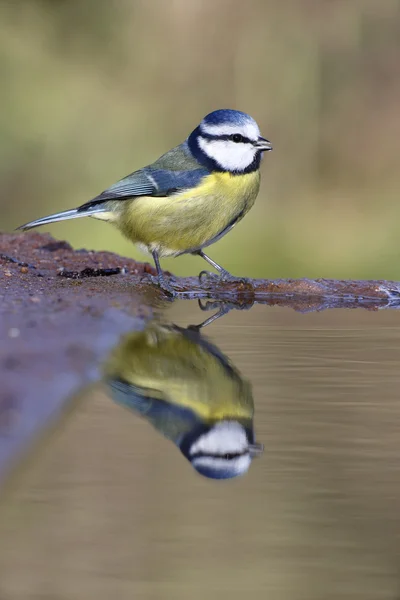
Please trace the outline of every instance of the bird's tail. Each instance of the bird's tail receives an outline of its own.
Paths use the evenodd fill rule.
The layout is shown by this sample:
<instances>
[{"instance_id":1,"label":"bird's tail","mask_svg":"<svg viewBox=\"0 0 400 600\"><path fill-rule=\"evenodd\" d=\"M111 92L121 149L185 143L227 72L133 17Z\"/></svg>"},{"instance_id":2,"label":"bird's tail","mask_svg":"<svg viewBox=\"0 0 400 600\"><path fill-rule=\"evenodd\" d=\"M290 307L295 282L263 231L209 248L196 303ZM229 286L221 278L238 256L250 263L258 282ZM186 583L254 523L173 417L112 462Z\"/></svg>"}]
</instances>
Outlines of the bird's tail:
<instances>
[{"instance_id":1,"label":"bird's tail","mask_svg":"<svg viewBox=\"0 0 400 600\"><path fill-rule=\"evenodd\" d=\"M100 212L104 212L104 208L100 206L96 206L89 210L83 211L79 209L73 209L53 214L27 223L17 228L19 230L26 230L40 226L60 221L90 216L96 213Z\"/></svg>"}]
</instances>

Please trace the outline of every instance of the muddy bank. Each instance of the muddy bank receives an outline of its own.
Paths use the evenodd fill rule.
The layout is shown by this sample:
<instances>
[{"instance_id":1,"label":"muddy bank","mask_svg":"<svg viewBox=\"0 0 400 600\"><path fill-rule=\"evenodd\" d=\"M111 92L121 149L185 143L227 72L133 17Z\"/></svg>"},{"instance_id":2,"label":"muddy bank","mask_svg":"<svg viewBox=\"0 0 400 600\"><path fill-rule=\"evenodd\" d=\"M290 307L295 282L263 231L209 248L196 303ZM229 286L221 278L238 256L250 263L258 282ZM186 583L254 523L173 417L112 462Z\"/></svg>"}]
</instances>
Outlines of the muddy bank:
<instances>
[{"instance_id":1,"label":"muddy bank","mask_svg":"<svg viewBox=\"0 0 400 600\"><path fill-rule=\"evenodd\" d=\"M75 251L67 242L55 240L47 234L33 233L26 234L0 234L0 476L45 425L58 416L71 394L97 377L97 365L124 332L143 325L143 320L172 300L152 283L149 276L156 274L153 266L107 252ZM254 280L244 283L217 283L194 278L173 278L173 285L179 297L205 299L205 306L212 310L225 309L246 309L257 303L285 306L303 312L336 307L379 309L399 306L400 284L395 282L373 281L297 280Z\"/></svg>"},{"instance_id":2,"label":"muddy bank","mask_svg":"<svg viewBox=\"0 0 400 600\"><path fill-rule=\"evenodd\" d=\"M149 306L158 304L151 286L140 287L140 279L153 271L150 266L108 253L75 252L67 243L53 240L50 236L36 233L27 235L0 235L0 479L7 469L43 427L59 415L72 393L97 378L96 366L117 341L122 333L135 327L142 327L143 319L151 313ZM86 270L86 274L97 275L69 280L63 272L68 270L68 276ZM133 291L131 281L132 277L138 282ZM121 273L117 278L109 273ZM101 275L103 268L108 275Z\"/></svg>"},{"instance_id":3,"label":"muddy bank","mask_svg":"<svg viewBox=\"0 0 400 600\"><path fill-rule=\"evenodd\" d=\"M74 250L67 242L56 240L47 234L33 233L0 234L0 286L1 302L0 311L7 308L32 309L31 304L42 304L37 308L41 313L47 307L54 311L80 306L98 307L102 305L118 305L121 299L124 309L144 307L170 300L165 293L152 283L150 276L156 274L153 265L136 261L108 252L96 252L85 250ZM301 310L308 306L313 309L362 306L368 308L381 307L385 305L396 307L400 301L400 282L379 280L365 281L357 280L307 279L255 279L244 282L224 282L204 279L200 282L198 277L176 278L167 273L172 279L173 288L181 299L209 298L227 302L233 305L250 305L255 302L273 305L277 304Z\"/></svg>"}]
</instances>

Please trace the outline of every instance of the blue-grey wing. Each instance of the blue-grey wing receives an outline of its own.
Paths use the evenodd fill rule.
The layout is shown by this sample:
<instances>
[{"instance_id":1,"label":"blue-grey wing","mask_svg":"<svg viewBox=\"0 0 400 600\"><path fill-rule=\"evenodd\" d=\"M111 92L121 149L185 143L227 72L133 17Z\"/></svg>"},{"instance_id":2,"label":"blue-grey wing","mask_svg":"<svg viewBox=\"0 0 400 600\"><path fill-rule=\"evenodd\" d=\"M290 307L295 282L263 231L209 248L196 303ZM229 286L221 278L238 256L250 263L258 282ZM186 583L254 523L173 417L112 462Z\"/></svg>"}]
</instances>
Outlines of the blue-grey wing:
<instances>
[{"instance_id":1,"label":"blue-grey wing","mask_svg":"<svg viewBox=\"0 0 400 600\"><path fill-rule=\"evenodd\" d=\"M188 155L187 150L181 145L166 154L151 165L130 174L108 188L91 200L83 205L78 209L83 211L107 201L125 200L141 196L168 196L182 190L197 186L204 177L210 172Z\"/></svg>"},{"instance_id":2,"label":"blue-grey wing","mask_svg":"<svg viewBox=\"0 0 400 600\"><path fill-rule=\"evenodd\" d=\"M198 418L191 409L172 404L166 397L162 398L162 392L140 387L128 382L116 379L105 379L110 391L112 399L117 403L125 406L134 412L146 416L149 420L154 421L158 419L164 420L183 420L186 422L196 422Z\"/></svg>"},{"instance_id":3,"label":"blue-grey wing","mask_svg":"<svg viewBox=\"0 0 400 600\"><path fill-rule=\"evenodd\" d=\"M176 170L150 169L148 170L144 169L147 175L154 182L154 190L152 195L159 196L167 196L180 191L196 187L205 176L209 175L208 171L202 168L199 168L194 170L184 170L180 171Z\"/></svg>"},{"instance_id":4,"label":"blue-grey wing","mask_svg":"<svg viewBox=\"0 0 400 600\"><path fill-rule=\"evenodd\" d=\"M124 406L144 418L149 422L166 437L177 443L183 434L198 424L199 420L198 416L190 409L169 402L167 398L161 399L159 390L151 390L139 387L127 382L119 380L109 379L105 381L110 390L112 399L117 403Z\"/></svg>"},{"instance_id":5,"label":"blue-grey wing","mask_svg":"<svg viewBox=\"0 0 400 600\"><path fill-rule=\"evenodd\" d=\"M125 177L108 188L95 198L94 200L104 200L129 198L134 196L153 195L155 191L155 187L154 183L147 175L144 169L135 172Z\"/></svg>"},{"instance_id":6,"label":"blue-grey wing","mask_svg":"<svg viewBox=\"0 0 400 600\"><path fill-rule=\"evenodd\" d=\"M151 396L147 396L142 389L135 386L124 381L114 379L110 379L105 382L108 384L113 400L118 403L124 405L133 411L142 414L146 414L151 410L153 403L153 399Z\"/></svg>"}]
</instances>

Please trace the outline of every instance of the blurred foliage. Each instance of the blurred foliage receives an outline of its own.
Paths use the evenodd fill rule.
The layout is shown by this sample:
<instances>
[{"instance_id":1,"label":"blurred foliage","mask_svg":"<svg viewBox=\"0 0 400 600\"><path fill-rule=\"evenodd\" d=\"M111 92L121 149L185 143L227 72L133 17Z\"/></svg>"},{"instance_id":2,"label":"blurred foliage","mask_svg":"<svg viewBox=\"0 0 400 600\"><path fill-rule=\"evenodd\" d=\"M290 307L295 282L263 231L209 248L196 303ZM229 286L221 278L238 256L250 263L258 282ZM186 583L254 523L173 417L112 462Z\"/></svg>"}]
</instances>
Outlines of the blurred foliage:
<instances>
[{"instance_id":1,"label":"blurred foliage","mask_svg":"<svg viewBox=\"0 0 400 600\"><path fill-rule=\"evenodd\" d=\"M4 0L0 2L0 188L1 228L8 230L34 218L83 203L121 177L155 159L171 146L180 143L208 111L224 107L237 108L252 114L275 148L264 160L262 189L255 207L243 222L209 252L213 257L234 272L256 276L300 276L400 278L398 240L400 229L398 149L400 136L400 121L397 114L400 95L400 0L247 0L151 0ZM48 230L79 247L103 248L144 258L109 225L87 219L52 226ZM177 273L196 273L204 265L195 257L166 260L163 265Z\"/></svg>"}]
</instances>

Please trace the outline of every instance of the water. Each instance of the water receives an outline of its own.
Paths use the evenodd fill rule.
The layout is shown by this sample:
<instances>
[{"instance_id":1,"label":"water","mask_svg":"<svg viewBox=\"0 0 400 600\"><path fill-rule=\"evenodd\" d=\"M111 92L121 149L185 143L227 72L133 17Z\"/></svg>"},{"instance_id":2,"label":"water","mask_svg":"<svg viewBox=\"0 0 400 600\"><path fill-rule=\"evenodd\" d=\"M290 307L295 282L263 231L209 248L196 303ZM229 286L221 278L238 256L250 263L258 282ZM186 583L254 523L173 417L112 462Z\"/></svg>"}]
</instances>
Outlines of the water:
<instances>
[{"instance_id":1,"label":"water","mask_svg":"<svg viewBox=\"0 0 400 600\"><path fill-rule=\"evenodd\" d=\"M253 460L246 475L225 481L210 480L198 474L175 445L143 419L111 399L103 383L76 396L73 407L58 428L47 437L12 482L0 503L0 598L101 599L117 598L172 599L237 599L250 596L278 600L399 599L400 485L399 451L400 407L400 331L397 311L335 310L306 314L276 307L256 306L248 311L233 311L204 329L203 334L230 360L239 376L249 381L254 402L254 428L256 440L264 444L264 454ZM192 302L174 303L162 319L184 327L209 317ZM185 389L196 396L200 384L195 379ZM210 378L211 365L205 371Z\"/></svg>"}]
</instances>

